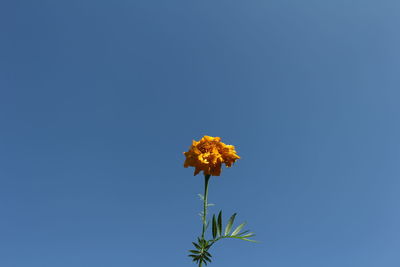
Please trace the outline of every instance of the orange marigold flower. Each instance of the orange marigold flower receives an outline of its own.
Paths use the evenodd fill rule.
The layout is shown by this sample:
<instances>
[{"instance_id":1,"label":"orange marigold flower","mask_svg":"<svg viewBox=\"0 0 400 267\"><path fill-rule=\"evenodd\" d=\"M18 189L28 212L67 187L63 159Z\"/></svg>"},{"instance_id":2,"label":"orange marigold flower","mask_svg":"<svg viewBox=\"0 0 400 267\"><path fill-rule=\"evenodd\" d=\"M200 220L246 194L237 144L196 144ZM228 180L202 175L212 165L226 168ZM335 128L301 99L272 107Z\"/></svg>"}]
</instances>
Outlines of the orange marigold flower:
<instances>
[{"instance_id":1,"label":"orange marigold flower","mask_svg":"<svg viewBox=\"0 0 400 267\"><path fill-rule=\"evenodd\" d=\"M236 160L241 158L236 154L235 147L232 145L227 145L222 142L220 137L205 136L199 141L193 140L192 144L187 152L184 152L186 159L184 163L184 168L191 167L195 167L194 175L196 175L202 171L206 175L219 176L221 172L221 167L223 162L227 167L231 167Z\"/></svg>"}]
</instances>

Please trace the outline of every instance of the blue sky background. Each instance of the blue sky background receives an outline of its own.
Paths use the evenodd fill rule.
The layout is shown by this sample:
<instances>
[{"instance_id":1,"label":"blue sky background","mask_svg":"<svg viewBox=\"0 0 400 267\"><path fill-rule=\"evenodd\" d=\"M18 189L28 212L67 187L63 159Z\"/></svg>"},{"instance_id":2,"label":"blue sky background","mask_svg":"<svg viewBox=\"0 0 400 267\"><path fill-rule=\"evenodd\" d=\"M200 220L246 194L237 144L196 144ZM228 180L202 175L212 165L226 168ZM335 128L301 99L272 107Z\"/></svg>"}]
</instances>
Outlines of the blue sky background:
<instances>
[{"instance_id":1,"label":"blue sky background","mask_svg":"<svg viewBox=\"0 0 400 267\"><path fill-rule=\"evenodd\" d=\"M4 0L0 5L0 267L68 267L195 266L186 255L192 241L202 231L198 214L202 206L196 194L202 192L203 181L201 176L192 177L193 169L183 169L184 152L193 140L206 135L221 136L224 142L235 145L242 159L232 169L224 169L221 177L211 179L210 201L217 204L212 213L222 208L226 216L238 211L238 221L246 221L262 243L256 244L230 240L215 246L213 266L334 267L400 267L400 123L400 48L400 1L349 0L193 1L126 1L81 0L53 1Z\"/></svg>"}]
</instances>

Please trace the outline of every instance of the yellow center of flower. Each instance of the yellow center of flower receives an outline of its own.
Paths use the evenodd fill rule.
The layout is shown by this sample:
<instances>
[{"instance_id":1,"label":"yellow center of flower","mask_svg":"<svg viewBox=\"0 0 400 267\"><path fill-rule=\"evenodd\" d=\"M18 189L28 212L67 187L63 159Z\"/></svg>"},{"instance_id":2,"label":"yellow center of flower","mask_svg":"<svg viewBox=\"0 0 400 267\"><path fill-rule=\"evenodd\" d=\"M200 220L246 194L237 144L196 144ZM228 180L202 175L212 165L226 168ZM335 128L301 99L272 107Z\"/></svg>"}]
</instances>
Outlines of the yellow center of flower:
<instances>
[{"instance_id":1,"label":"yellow center of flower","mask_svg":"<svg viewBox=\"0 0 400 267\"><path fill-rule=\"evenodd\" d=\"M221 172L221 167L223 162L227 167L231 167L236 160L240 158L236 153L234 146L225 144L221 142L221 138L219 137L204 136L200 141L193 140L192 144L188 151L183 153L186 157L184 164L184 168L191 167L195 167L194 175L196 175L200 172L203 171L205 175L219 176Z\"/></svg>"}]
</instances>

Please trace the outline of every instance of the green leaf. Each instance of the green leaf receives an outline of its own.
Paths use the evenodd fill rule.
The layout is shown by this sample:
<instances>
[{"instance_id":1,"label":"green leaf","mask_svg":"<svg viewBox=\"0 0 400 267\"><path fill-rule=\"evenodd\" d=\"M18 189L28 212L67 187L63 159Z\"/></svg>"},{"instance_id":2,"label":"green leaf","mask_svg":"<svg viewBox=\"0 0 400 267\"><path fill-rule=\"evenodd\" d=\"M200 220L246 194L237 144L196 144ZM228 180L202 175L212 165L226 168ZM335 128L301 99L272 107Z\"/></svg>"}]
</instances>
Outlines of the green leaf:
<instances>
[{"instance_id":1,"label":"green leaf","mask_svg":"<svg viewBox=\"0 0 400 267\"><path fill-rule=\"evenodd\" d=\"M200 246L194 242L192 242L193 244L197 249L201 250L201 246Z\"/></svg>"},{"instance_id":2,"label":"green leaf","mask_svg":"<svg viewBox=\"0 0 400 267\"><path fill-rule=\"evenodd\" d=\"M241 229L245 226L246 223L243 223L241 224L233 231L231 235L234 236L239 233Z\"/></svg>"},{"instance_id":3,"label":"green leaf","mask_svg":"<svg viewBox=\"0 0 400 267\"><path fill-rule=\"evenodd\" d=\"M247 230L242 232L238 234L236 235L238 236L242 236L250 232L251 231Z\"/></svg>"},{"instance_id":4,"label":"green leaf","mask_svg":"<svg viewBox=\"0 0 400 267\"><path fill-rule=\"evenodd\" d=\"M240 236L242 238L247 238L255 236L255 234L253 233L248 233L248 234Z\"/></svg>"},{"instance_id":5,"label":"green leaf","mask_svg":"<svg viewBox=\"0 0 400 267\"><path fill-rule=\"evenodd\" d=\"M208 256L204 255L204 259L208 261L209 262L211 262L211 260Z\"/></svg>"},{"instance_id":6,"label":"green leaf","mask_svg":"<svg viewBox=\"0 0 400 267\"><path fill-rule=\"evenodd\" d=\"M218 217L218 221L217 234L219 237L222 233L222 209L219 213Z\"/></svg>"},{"instance_id":7,"label":"green leaf","mask_svg":"<svg viewBox=\"0 0 400 267\"><path fill-rule=\"evenodd\" d=\"M198 195L200 199L200 200L204 201L204 196L202 194L198 194Z\"/></svg>"},{"instance_id":8,"label":"green leaf","mask_svg":"<svg viewBox=\"0 0 400 267\"><path fill-rule=\"evenodd\" d=\"M206 240L202 239L201 240L198 236L198 245L199 243L200 247L203 247L204 241Z\"/></svg>"},{"instance_id":9,"label":"green leaf","mask_svg":"<svg viewBox=\"0 0 400 267\"><path fill-rule=\"evenodd\" d=\"M217 235L217 224L216 220L215 215L213 215L212 222L212 231L213 239L215 239Z\"/></svg>"},{"instance_id":10,"label":"green leaf","mask_svg":"<svg viewBox=\"0 0 400 267\"><path fill-rule=\"evenodd\" d=\"M236 218L236 213L234 213L230 218L227 225L226 226L225 231L225 235L228 235L230 233L232 226L234 222L235 216Z\"/></svg>"}]
</instances>

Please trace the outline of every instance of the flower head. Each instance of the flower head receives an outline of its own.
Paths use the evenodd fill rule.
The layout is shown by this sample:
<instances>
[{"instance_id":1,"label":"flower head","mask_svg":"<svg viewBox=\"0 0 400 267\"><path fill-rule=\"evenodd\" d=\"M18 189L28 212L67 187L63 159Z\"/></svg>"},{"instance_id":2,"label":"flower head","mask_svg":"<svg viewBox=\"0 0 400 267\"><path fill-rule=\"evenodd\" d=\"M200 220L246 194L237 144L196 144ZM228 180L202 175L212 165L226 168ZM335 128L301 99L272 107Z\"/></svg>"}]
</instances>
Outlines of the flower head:
<instances>
[{"instance_id":1,"label":"flower head","mask_svg":"<svg viewBox=\"0 0 400 267\"><path fill-rule=\"evenodd\" d=\"M235 149L233 145L227 145L222 142L220 137L205 136L199 141L193 140L192 144L187 152L184 152L186 159L184 163L184 168L191 167L195 167L194 175L196 175L202 171L206 175L219 176L221 172L221 167L223 162L227 167L231 167L236 160L241 158L236 154Z\"/></svg>"}]
</instances>

